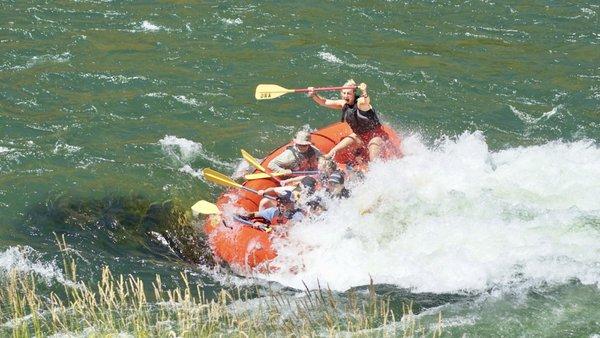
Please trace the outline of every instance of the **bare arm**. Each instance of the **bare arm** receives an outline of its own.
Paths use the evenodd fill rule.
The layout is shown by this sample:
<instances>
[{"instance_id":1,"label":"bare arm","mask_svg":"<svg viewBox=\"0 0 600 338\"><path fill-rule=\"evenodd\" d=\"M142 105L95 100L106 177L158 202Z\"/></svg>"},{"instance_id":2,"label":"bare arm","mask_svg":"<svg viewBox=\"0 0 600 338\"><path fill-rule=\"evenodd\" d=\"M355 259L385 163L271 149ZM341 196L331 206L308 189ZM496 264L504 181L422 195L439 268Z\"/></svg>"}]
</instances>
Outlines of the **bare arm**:
<instances>
[{"instance_id":1,"label":"bare arm","mask_svg":"<svg viewBox=\"0 0 600 338\"><path fill-rule=\"evenodd\" d=\"M291 185L295 185L299 183L306 175L303 175L299 176L284 180L281 181L281 184L285 186Z\"/></svg>"},{"instance_id":2,"label":"bare arm","mask_svg":"<svg viewBox=\"0 0 600 338\"><path fill-rule=\"evenodd\" d=\"M263 190L262 189L257 191L258 195L263 196L267 194L268 193L275 192L275 187L270 187L268 188L267 188Z\"/></svg>"},{"instance_id":3,"label":"bare arm","mask_svg":"<svg viewBox=\"0 0 600 338\"><path fill-rule=\"evenodd\" d=\"M365 83L361 83L358 88L361 90L361 95L358 99L357 102L358 108L362 111L367 111L371 109L372 109L372 107L370 103L370 98L367 92L367 86Z\"/></svg>"},{"instance_id":4,"label":"bare arm","mask_svg":"<svg viewBox=\"0 0 600 338\"><path fill-rule=\"evenodd\" d=\"M329 108L338 110L342 108L345 102L344 100L333 100L324 98L320 96L314 92L313 87L308 87L309 91L307 93L308 96L313 99L313 101L321 106L323 106Z\"/></svg>"},{"instance_id":5,"label":"bare arm","mask_svg":"<svg viewBox=\"0 0 600 338\"><path fill-rule=\"evenodd\" d=\"M317 94L316 94L312 96L313 101L314 101L321 106L328 107L326 108L334 109L338 110L342 108L345 102L344 100L334 100L328 99L321 97Z\"/></svg>"}]
</instances>

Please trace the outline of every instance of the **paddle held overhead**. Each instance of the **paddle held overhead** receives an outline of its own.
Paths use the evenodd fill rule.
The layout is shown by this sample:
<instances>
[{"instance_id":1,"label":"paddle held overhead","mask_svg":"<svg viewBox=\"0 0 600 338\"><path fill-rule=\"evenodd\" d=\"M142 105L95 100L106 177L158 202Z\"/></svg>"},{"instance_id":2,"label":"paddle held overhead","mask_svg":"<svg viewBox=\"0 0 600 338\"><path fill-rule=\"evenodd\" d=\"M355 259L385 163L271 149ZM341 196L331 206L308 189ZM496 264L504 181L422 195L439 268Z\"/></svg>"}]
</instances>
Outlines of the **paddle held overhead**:
<instances>
[{"instance_id":1,"label":"paddle held overhead","mask_svg":"<svg viewBox=\"0 0 600 338\"><path fill-rule=\"evenodd\" d=\"M288 93L302 93L310 91L308 88L292 89L287 89L278 85L270 84L260 84L256 87L255 96L256 100L267 100L276 98ZM312 89L315 91L332 91L348 89L355 89L357 86L349 86L341 87L319 87Z\"/></svg>"}]
</instances>

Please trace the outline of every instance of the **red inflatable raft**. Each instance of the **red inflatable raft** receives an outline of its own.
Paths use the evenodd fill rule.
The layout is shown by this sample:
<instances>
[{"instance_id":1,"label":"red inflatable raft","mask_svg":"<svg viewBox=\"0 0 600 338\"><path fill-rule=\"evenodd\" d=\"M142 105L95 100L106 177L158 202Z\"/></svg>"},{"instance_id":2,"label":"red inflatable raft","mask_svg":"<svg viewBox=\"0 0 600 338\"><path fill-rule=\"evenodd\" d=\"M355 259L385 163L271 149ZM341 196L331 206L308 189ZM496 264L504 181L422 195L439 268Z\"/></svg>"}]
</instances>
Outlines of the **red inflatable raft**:
<instances>
[{"instance_id":1,"label":"red inflatable raft","mask_svg":"<svg viewBox=\"0 0 600 338\"><path fill-rule=\"evenodd\" d=\"M232 267L239 271L246 271L267 263L278 255L271 245L271 237L273 233L268 233L251 227L229 222L225 223L217 216L209 216L204 223L204 230L207 235L214 256L217 260L228 263ZM352 132L347 123L338 122L311 133L311 140L314 146L320 149L322 153L326 153L343 138ZM227 203L232 205L250 212L257 210L260 199L258 195L239 189L225 192L216 202L222 211ZM384 130L388 135L389 139L383 153L383 158L391 158L401 156L401 140L394 130L387 126L383 126ZM257 190L278 186L277 182L269 178L246 181L242 185ZM338 152L335 157L335 161L343 168L347 162L352 162L358 149L354 147ZM275 150L265 157L261 164L266 168L271 160L285 150L292 143L288 143Z\"/></svg>"}]
</instances>

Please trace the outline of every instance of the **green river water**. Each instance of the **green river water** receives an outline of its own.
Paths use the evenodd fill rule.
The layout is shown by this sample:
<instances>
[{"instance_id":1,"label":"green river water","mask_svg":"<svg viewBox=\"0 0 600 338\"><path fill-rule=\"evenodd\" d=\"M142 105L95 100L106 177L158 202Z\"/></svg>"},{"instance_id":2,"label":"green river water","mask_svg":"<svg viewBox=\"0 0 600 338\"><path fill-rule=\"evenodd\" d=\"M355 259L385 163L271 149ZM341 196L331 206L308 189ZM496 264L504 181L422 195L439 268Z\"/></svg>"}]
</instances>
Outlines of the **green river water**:
<instances>
[{"instance_id":1,"label":"green river water","mask_svg":"<svg viewBox=\"0 0 600 338\"><path fill-rule=\"evenodd\" d=\"M116 273L131 273L150 281L157 274L175 285L184 269L209 290L264 285L265 281L291 290L314 287L317 278L344 297L344 291L365 286L371 276L380 295L391 297L394 307L412 300L424 323L435 323L441 311L443 334L458 336L559 336L592 337L600 334L600 8L596 1L536 1L516 2L468 1L304 1L300 2L112 1L0 1L0 279L10 267L39 274L53 284L61 281L54 233L62 234L83 259L78 268L93 281L100 267L108 264ZM202 243L188 244L172 228L174 210L186 210L198 199L215 200L223 189L206 183L198 170L208 166L231 175L239 165L241 147L260 157L286 142L301 128L319 128L339 120L339 113L317 106L302 94L288 94L275 100L255 101L254 90L258 83L275 83L287 88L340 85L350 78L367 83L372 101L384 121L404 136L405 158L391 163L379 163L332 214L293 230L290 247L283 248L280 264L294 266L291 257L301 257L307 270L299 275L233 277L224 269L214 269L209 251ZM384 205L367 218L352 217L352 210L383 197ZM317 248L312 252L294 251L303 246Z\"/></svg>"}]
</instances>

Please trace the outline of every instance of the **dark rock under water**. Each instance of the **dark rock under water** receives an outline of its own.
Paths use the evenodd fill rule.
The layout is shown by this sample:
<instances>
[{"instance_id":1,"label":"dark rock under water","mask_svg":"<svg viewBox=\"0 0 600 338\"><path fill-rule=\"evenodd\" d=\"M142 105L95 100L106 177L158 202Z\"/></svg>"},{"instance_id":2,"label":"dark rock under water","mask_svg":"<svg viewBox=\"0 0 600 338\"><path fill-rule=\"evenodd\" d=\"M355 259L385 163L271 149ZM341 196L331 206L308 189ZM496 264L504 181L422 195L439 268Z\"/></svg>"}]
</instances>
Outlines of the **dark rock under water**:
<instances>
[{"instance_id":1,"label":"dark rock under water","mask_svg":"<svg viewBox=\"0 0 600 338\"><path fill-rule=\"evenodd\" d=\"M25 214L26 224L29 228L31 235L38 235L48 239L53 239L52 233L66 237L68 242L74 245L78 242L83 246L110 253L116 256L124 256L132 254L148 256L157 256L164 259L180 259L190 263L214 266L210 250L202 234L194 228L190 213L173 201L155 202L139 194L117 195L110 194L99 198L94 198L62 195L37 204L29 209Z\"/></svg>"}]
</instances>

